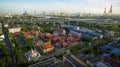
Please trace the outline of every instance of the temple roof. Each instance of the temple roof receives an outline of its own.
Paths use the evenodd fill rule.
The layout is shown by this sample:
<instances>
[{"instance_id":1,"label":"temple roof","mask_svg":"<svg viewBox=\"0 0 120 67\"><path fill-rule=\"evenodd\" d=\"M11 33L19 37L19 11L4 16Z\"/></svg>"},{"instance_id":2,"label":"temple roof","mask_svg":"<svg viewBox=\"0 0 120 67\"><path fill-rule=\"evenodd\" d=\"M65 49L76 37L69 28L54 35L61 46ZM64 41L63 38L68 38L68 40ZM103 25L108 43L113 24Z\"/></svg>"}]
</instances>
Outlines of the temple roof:
<instances>
[{"instance_id":1,"label":"temple roof","mask_svg":"<svg viewBox=\"0 0 120 67\"><path fill-rule=\"evenodd\" d=\"M47 42L43 44L43 49L53 48L53 47L50 42Z\"/></svg>"}]
</instances>

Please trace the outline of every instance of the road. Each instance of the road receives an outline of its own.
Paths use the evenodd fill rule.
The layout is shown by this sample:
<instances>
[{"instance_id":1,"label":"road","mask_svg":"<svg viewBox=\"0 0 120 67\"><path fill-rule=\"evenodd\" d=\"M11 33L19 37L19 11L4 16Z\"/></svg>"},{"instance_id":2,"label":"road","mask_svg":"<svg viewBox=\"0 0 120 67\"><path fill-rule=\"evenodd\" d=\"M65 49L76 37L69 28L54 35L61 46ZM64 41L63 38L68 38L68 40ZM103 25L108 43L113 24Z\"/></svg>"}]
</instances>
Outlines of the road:
<instances>
[{"instance_id":1,"label":"road","mask_svg":"<svg viewBox=\"0 0 120 67\"><path fill-rule=\"evenodd\" d=\"M6 32L4 25L4 21L2 24L2 31L5 37L5 42L8 48L8 52L10 53L12 63L11 67L15 67L15 59L13 50L11 45L10 42L7 31Z\"/></svg>"}]
</instances>

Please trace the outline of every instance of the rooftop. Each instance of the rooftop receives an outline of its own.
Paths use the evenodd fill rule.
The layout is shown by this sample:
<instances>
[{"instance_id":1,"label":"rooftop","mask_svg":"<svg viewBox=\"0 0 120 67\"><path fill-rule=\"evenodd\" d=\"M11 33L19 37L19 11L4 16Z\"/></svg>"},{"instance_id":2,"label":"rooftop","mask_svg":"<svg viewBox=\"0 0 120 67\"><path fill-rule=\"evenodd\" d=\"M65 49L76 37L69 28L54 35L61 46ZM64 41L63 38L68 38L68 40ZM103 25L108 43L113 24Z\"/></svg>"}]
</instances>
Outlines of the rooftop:
<instances>
[{"instance_id":1,"label":"rooftop","mask_svg":"<svg viewBox=\"0 0 120 67\"><path fill-rule=\"evenodd\" d=\"M29 66L27 67L54 67L55 64L58 63L56 59L54 58L53 58L40 62L37 63Z\"/></svg>"},{"instance_id":2,"label":"rooftop","mask_svg":"<svg viewBox=\"0 0 120 67\"><path fill-rule=\"evenodd\" d=\"M116 66L114 67L120 67L120 62L117 61L110 57L106 56L105 55L102 59L108 62L108 63L112 63L111 64Z\"/></svg>"},{"instance_id":3,"label":"rooftop","mask_svg":"<svg viewBox=\"0 0 120 67\"><path fill-rule=\"evenodd\" d=\"M43 49L53 48L53 47L50 42L47 42L43 44Z\"/></svg>"},{"instance_id":4,"label":"rooftop","mask_svg":"<svg viewBox=\"0 0 120 67\"><path fill-rule=\"evenodd\" d=\"M89 67L87 64L82 61L76 56L72 54L65 55L65 57L71 62L73 66L80 67Z\"/></svg>"}]
</instances>

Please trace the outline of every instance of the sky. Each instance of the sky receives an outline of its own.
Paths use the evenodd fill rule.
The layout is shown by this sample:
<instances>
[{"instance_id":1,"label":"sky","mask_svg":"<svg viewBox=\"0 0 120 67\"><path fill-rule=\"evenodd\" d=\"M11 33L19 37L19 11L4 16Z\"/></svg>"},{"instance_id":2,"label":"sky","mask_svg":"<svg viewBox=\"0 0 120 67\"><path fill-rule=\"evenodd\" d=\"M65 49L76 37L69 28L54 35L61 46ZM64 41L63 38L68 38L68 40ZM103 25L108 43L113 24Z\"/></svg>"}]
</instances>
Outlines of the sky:
<instances>
[{"instance_id":1,"label":"sky","mask_svg":"<svg viewBox=\"0 0 120 67\"><path fill-rule=\"evenodd\" d=\"M0 0L0 13L3 14L21 14L25 12L26 10L29 13L34 13L36 10L36 13L40 13L45 11L46 12L61 12L76 13L90 13L99 14L103 14L105 8L107 9L107 13L109 11L111 4L113 7L113 13L116 14L120 14L120 0Z\"/></svg>"}]
</instances>

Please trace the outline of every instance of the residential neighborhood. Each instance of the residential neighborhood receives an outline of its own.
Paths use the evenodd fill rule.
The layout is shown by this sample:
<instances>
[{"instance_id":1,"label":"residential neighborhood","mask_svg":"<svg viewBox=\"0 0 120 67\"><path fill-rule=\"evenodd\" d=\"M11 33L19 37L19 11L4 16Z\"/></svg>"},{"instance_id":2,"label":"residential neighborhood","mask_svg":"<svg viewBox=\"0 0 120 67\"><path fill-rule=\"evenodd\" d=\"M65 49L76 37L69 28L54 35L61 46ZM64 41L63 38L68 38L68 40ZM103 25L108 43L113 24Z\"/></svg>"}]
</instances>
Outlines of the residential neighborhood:
<instances>
[{"instance_id":1,"label":"residential neighborhood","mask_svg":"<svg viewBox=\"0 0 120 67\"><path fill-rule=\"evenodd\" d=\"M114 12L117 7L113 6L116 5L109 4L110 9L108 13L106 11L107 9L101 14L88 13L83 13L81 12L80 14L76 12L75 13L63 12L54 12L48 11L47 13L45 12L37 14L36 12L33 14L28 11L26 11L20 14L1 14L0 12L0 67L120 67L120 18L119 14L114 14ZM76 0L75 2L70 0L70 2L74 2L77 4ZM78 1L79 3L82 1ZM112 1L107 1L110 2Z\"/></svg>"}]
</instances>

